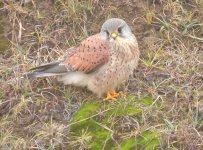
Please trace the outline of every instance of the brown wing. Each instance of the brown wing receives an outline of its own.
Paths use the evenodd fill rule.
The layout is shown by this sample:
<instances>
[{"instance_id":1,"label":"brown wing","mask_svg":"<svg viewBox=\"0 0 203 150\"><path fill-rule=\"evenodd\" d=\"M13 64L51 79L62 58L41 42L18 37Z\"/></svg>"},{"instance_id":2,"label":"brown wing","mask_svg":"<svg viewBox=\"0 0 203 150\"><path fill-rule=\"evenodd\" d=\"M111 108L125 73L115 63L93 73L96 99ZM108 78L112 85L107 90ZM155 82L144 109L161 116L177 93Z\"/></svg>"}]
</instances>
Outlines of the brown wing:
<instances>
[{"instance_id":1,"label":"brown wing","mask_svg":"<svg viewBox=\"0 0 203 150\"><path fill-rule=\"evenodd\" d=\"M107 62L109 57L109 49L110 49L107 42L103 40L98 37L100 35L93 35L83 41L76 49L66 56L65 60L60 64L62 65L66 65L67 67L71 67L72 70L77 71L81 71L86 73L90 72L99 66Z\"/></svg>"}]
</instances>

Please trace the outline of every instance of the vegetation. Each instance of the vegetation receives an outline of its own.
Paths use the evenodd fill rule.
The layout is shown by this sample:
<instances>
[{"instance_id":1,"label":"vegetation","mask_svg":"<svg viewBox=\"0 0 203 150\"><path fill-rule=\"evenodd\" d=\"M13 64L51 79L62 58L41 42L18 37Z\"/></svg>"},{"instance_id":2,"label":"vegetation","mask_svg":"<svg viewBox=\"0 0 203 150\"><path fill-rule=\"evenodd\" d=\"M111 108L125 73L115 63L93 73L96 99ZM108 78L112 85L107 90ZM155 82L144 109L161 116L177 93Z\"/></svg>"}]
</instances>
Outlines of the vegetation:
<instances>
[{"instance_id":1,"label":"vegetation","mask_svg":"<svg viewBox=\"0 0 203 150\"><path fill-rule=\"evenodd\" d=\"M26 0L0 0L0 94L0 149L4 150L11 149L38 149L42 150L63 149L90 149L94 150L103 149L109 150L156 149L203 149L203 70L203 0L197 0L114 0L46 0L42 1ZM100 99L85 89L69 86L64 86L53 77L28 80L21 78L22 73L40 64L52 61L60 56L70 47L75 45L88 36L99 32L101 25L106 19L113 17L123 18L131 27L138 40L141 53L139 65L130 79L119 88L128 95L111 102Z\"/></svg>"}]
</instances>

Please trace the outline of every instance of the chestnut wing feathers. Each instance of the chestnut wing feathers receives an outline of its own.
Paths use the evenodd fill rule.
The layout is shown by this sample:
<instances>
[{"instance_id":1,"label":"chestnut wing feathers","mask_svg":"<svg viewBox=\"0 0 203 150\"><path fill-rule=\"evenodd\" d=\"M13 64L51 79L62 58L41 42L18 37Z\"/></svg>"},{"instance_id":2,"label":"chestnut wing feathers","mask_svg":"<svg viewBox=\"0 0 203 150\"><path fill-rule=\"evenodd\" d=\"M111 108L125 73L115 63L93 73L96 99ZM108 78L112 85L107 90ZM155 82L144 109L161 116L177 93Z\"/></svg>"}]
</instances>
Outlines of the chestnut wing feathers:
<instances>
[{"instance_id":1,"label":"chestnut wing feathers","mask_svg":"<svg viewBox=\"0 0 203 150\"><path fill-rule=\"evenodd\" d=\"M85 73L89 73L90 72L99 66L100 66L108 61L109 55L109 49L108 44L104 41L98 38L97 35L93 35L95 36L92 36L83 41L75 50L68 54L64 60L60 65L64 65L66 66L73 71L80 71Z\"/></svg>"},{"instance_id":2,"label":"chestnut wing feathers","mask_svg":"<svg viewBox=\"0 0 203 150\"><path fill-rule=\"evenodd\" d=\"M65 74L70 71L80 71L85 73L89 73L100 67L100 66L108 61L109 55L109 48L107 43L99 38L98 35L93 35L88 38L82 42L81 43L78 47L73 47L68 49L67 53L65 54L63 58L57 61L42 65L31 69L31 72L29 72L22 75L25 77L29 77L27 78L34 77L42 77L60 75Z\"/></svg>"}]
</instances>

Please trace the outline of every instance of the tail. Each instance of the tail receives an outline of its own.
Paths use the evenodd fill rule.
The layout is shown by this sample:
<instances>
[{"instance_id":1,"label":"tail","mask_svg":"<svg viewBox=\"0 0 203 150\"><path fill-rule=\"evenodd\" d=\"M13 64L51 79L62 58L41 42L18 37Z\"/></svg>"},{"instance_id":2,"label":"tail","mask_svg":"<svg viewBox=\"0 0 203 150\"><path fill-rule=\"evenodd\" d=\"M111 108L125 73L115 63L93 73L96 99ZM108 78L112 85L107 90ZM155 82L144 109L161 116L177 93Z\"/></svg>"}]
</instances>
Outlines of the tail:
<instances>
[{"instance_id":1,"label":"tail","mask_svg":"<svg viewBox=\"0 0 203 150\"><path fill-rule=\"evenodd\" d=\"M50 63L43 65L30 69L30 72L26 73L23 74L24 79L25 77L29 78L36 77L44 77L53 76L60 75L64 74L68 72L67 68L64 66L60 65L60 62L54 62Z\"/></svg>"}]
</instances>

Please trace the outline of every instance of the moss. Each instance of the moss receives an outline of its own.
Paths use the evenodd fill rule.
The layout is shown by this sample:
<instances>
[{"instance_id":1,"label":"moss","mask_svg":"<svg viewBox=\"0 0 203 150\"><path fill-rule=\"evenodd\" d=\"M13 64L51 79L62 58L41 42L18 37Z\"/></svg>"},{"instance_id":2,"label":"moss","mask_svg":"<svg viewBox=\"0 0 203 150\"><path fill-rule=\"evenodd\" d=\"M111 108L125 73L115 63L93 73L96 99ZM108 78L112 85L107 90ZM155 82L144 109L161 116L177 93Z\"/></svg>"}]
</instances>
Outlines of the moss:
<instances>
[{"instance_id":1,"label":"moss","mask_svg":"<svg viewBox=\"0 0 203 150\"><path fill-rule=\"evenodd\" d=\"M8 24L6 18L5 20L5 16L4 15L0 15L1 19L0 24L0 52L6 52L4 51L8 50L10 42L4 37L3 38L3 34L7 32L9 29L7 28L9 28L7 24ZM0 0L0 4L1 6L1 2Z\"/></svg>"},{"instance_id":2,"label":"moss","mask_svg":"<svg viewBox=\"0 0 203 150\"><path fill-rule=\"evenodd\" d=\"M146 131L145 131L138 136L139 137L134 138L130 138L123 141L121 145L121 150L129 150L140 149L151 150L156 148L160 145L159 138L159 134L157 132L153 132L153 131L148 130Z\"/></svg>"},{"instance_id":3,"label":"moss","mask_svg":"<svg viewBox=\"0 0 203 150\"><path fill-rule=\"evenodd\" d=\"M141 113L142 110L136 105L136 103L134 104L123 104L125 105L121 104L118 104L118 105L113 108L115 109L113 109L108 112L106 112L110 115L115 114L113 115L118 116L133 115L139 115L137 114Z\"/></svg>"},{"instance_id":4,"label":"moss","mask_svg":"<svg viewBox=\"0 0 203 150\"><path fill-rule=\"evenodd\" d=\"M95 150L102 149L104 144L106 145L105 148L108 149L111 147L112 142L111 138L106 144L104 143L110 134L109 131L104 128L96 123L96 119L94 118L92 118L88 119L87 118L96 114L96 112L101 106L101 105L95 102L91 102L83 105L81 107L78 111L73 117L73 120L70 122L74 124L71 125L71 132L75 134L77 136L79 136L83 129L87 131L89 136L91 136L91 142L88 144L90 145L92 150ZM76 122L79 121L78 123L73 123Z\"/></svg>"},{"instance_id":5,"label":"moss","mask_svg":"<svg viewBox=\"0 0 203 150\"><path fill-rule=\"evenodd\" d=\"M82 131L87 131L88 135L92 138L91 139L87 144L90 145L91 149L93 150L102 149L105 144L105 149L109 149L116 148L115 145L116 145L109 135L111 135L110 131L103 127L103 125L108 127L108 126L111 121L112 116L116 117L120 117L128 115L134 116L134 117L139 119L141 117L141 113L143 108L140 107L140 103L141 104L145 106L151 105L153 101L152 100L151 98L145 98L139 101L137 101L133 98L123 102L119 101L117 101L113 103L104 103L90 102L83 104L79 110L73 115L73 118L71 122L71 132L77 137L81 136ZM122 142L121 146L123 150L128 150L136 148L144 148L149 149L155 147L160 144L159 143L157 136L158 137L156 132L148 131L144 131L141 135L136 138L127 139ZM101 114L103 117L103 119L98 120L99 115L95 116L93 115L97 114L99 109L102 110L99 112L110 109L109 110Z\"/></svg>"},{"instance_id":6,"label":"moss","mask_svg":"<svg viewBox=\"0 0 203 150\"><path fill-rule=\"evenodd\" d=\"M100 126L95 123L91 122L89 127L90 135L92 136L92 140L90 146L91 144L91 149L94 150L102 149L102 148L105 143L104 143L105 141L108 137L110 133L107 130ZM106 145L106 148L110 147L110 145Z\"/></svg>"},{"instance_id":7,"label":"moss","mask_svg":"<svg viewBox=\"0 0 203 150\"><path fill-rule=\"evenodd\" d=\"M148 106L152 104L153 102L152 98L148 97L146 97L142 98L139 102L140 103L144 105L144 106Z\"/></svg>"},{"instance_id":8,"label":"moss","mask_svg":"<svg viewBox=\"0 0 203 150\"><path fill-rule=\"evenodd\" d=\"M9 46L9 41L6 39L2 37L0 37L0 51L3 52L7 50L8 50Z\"/></svg>"},{"instance_id":9,"label":"moss","mask_svg":"<svg viewBox=\"0 0 203 150\"><path fill-rule=\"evenodd\" d=\"M129 138L131 139L127 139L122 142L121 146L121 150L131 150L135 149L136 143L135 144L135 139L133 138Z\"/></svg>"},{"instance_id":10,"label":"moss","mask_svg":"<svg viewBox=\"0 0 203 150\"><path fill-rule=\"evenodd\" d=\"M131 96L127 97L127 100L123 102L124 101L117 101L110 105L112 106L109 106L113 109L109 111L106 113L110 115L114 114L114 116L119 116L132 115L130 116L135 115L139 115L142 111L142 110L137 102L137 101L135 96Z\"/></svg>"},{"instance_id":11,"label":"moss","mask_svg":"<svg viewBox=\"0 0 203 150\"><path fill-rule=\"evenodd\" d=\"M136 146L137 148L142 149L148 150L153 149L159 146L160 145L159 138L159 134L158 132L154 132L149 130L147 130L143 132L140 136L136 138L135 143L136 141Z\"/></svg>"},{"instance_id":12,"label":"moss","mask_svg":"<svg viewBox=\"0 0 203 150\"><path fill-rule=\"evenodd\" d=\"M95 102L91 102L83 104L77 112L78 113L74 114L73 119L72 121L76 121L87 118L93 115L95 115L96 110L100 107L100 104L99 104Z\"/></svg>"}]
</instances>

